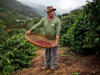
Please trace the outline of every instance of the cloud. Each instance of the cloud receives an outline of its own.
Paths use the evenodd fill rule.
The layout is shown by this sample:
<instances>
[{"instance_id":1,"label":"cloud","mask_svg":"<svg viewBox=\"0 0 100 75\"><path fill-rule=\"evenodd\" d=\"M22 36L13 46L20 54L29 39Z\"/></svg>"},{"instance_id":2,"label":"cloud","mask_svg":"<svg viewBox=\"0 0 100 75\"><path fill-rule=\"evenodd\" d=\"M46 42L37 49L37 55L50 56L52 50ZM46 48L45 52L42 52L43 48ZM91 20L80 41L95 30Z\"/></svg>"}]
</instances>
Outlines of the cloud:
<instances>
[{"instance_id":1,"label":"cloud","mask_svg":"<svg viewBox=\"0 0 100 75\"><path fill-rule=\"evenodd\" d=\"M34 0L36 1L32 0L17 0L25 3L29 2L37 4L39 4L47 6L52 5L56 7L62 8L63 9L73 7L81 6L85 4L86 4L86 0ZM91 1L93 0L88 0Z\"/></svg>"},{"instance_id":2,"label":"cloud","mask_svg":"<svg viewBox=\"0 0 100 75\"><path fill-rule=\"evenodd\" d=\"M29 3L33 4L31 3L36 4L47 6L50 6L51 5L55 7L58 11L59 13L61 9L62 10L65 10L70 11L77 8L82 6L85 5L87 0L17 0L21 2L29 5L28 3ZM93 0L89 0L87 1L91 1Z\"/></svg>"}]
</instances>

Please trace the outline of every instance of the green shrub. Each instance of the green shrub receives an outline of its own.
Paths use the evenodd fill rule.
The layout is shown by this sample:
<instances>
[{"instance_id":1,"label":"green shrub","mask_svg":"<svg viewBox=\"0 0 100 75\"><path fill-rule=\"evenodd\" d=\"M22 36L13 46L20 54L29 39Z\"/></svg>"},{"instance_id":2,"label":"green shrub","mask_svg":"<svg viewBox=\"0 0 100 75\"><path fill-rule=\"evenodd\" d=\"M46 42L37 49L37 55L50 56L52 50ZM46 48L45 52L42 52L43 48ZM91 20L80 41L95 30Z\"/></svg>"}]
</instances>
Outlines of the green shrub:
<instances>
[{"instance_id":1,"label":"green shrub","mask_svg":"<svg viewBox=\"0 0 100 75\"><path fill-rule=\"evenodd\" d=\"M7 28L4 24L4 21L0 20L0 44L1 44L6 41L6 40L9 36L7 32Z\"/></svg>"},{"instance_id":2,"label":"green shrub","mask_svg":"<svg viewBox=\"0 0 100 75\"><path fill-rule=\"evenodd\" d=\"M70 15L72 16L67 15L66 16L62 16L61 22L62 22L60 34L61 34L62 37L72 25L74 22L77 16L75 15Z\"/></svg>"},{"instance_id":3,"label":"green shrub","mask_svg":"<svg viewBox=\"0 0 100 75\"><path fill-rule=\"evenodd\" d=\"M79 19L75 20L74 25L73 23L61 37L60 40L61 45L66 46L71 46L70 41L71 43L72 36L73 38L72 32L75 27L77 22L79 21L77 20Z\"/></svg>"},{"instance_id":4,"label":"green shrub","mask_svg":"<svg viewBox=\"0 0 100 75\"><path fill-rule=\"evenodd\" d=\"M1 43L0 50L0 62L1 66L0 64L1 67L0 68L3 74L5 75L6 74L10 74L8 73L13 72L17 70L23 68L28 67L32 64L29 62L36 54L34 52L36 49L33 47L35 46L30 43L25 39L25 35L22 33L19 34L16 34L10 38L7 39L6 42L5 41L2 45Z\"/></svg>"},{"instance_id":5,"label":"green shrub","mask_svg":"<svg viewBox=\"0 0 100 75\"><path fill-rule=\"evenodd\" d=\"M87 2L89 3L85 5L83 9L83 14L80 15L78 20L75 24L75 28L73 28L71 35L70 33L71 37L70 36L71 40L71 43L70 41L71 49L72 50L83 53L83 52L87 53L89 52L87 51L92 52L93 49L95 50L93 52L97 52L100 50L97 50L100 45L100 31L99 27L100 29L99 23L100 25L99 17L100 19L100 10L99 12L100 8L100 2L97 2L97 0L95 2L95 0L92 2ZM88 50L91 49L91 51Z\"/></svg>"},{"instance_id":6,"label":"green shrub","mask_svg":"<svg viewBox=\"0 0 100 75\"><path fill-rule=\"evenodd\" d=\"M93 0L93 2L88 2L83 8L83 12L78 16L74 22L67 31L63 36L62 34L60 41L62 45L66 46L70 46L72 51L75 51L83 53L87 53L87 54L91 52L98 53L100 53L100 51L98 50L100 47L100 20L99 22L100 18L100 1L98 0Z\"/></svg>"}]
</instances>

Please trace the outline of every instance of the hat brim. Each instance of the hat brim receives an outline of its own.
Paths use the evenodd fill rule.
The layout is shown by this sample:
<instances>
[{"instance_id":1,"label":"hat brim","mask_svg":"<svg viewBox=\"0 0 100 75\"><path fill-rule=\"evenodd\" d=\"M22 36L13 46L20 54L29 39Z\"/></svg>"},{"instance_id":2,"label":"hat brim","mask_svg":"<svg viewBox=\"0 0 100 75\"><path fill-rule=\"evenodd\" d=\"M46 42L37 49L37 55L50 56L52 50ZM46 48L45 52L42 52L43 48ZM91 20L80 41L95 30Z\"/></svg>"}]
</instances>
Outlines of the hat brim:
<instances>
[{"instance_id":1,"label":"hat brim","mask_svg":"<svg viewBox=\"0 0 100 75\"><path fill-rule=\"evenodd\" d=\"M46 12L52 11L50 10L46 10ZM56 11L56 9L51 9L54 11Z\"/></svg>"},{"instance_id":2,"label":"hat brim","mask_svg":"<svg viewBox=\"0 0 100 75\"><path fill-rule=\"evenodd\" d=\"M54 8L53 10L55 11L57 9Z\"/></svg>"}]
</instances>

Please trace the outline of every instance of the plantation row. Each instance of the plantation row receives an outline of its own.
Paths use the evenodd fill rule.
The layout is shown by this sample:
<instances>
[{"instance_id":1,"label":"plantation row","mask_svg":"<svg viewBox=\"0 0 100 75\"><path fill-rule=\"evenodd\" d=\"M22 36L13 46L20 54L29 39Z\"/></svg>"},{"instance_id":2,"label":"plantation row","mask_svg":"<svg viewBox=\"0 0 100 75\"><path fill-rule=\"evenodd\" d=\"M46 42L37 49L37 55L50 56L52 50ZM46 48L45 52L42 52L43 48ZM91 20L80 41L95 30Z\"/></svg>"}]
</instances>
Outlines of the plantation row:
<instances>
[{"instance_id":1,"label":"plantation row","mask_svg":"<svg viewBox=\"0 0 100 75\"><path fill-rule=\"evenodd\" d=\"M90 53L94 53L99 54L100 52L99 50L100 46L100 20L99 22L100 18L100 1L98 0L93 0L93 2L88 2L84 7L83 5L83 9L81 13L79 14L81 15L77 15L77 13L75 17L73 14L69 14L71 16L69 18L67 13L67 15L65 15L63 16L64 20L63 21L64 24L62 26L64 27L62 27L63 29L61 30L62 34L63 34L65 35L61 35L60 42L63 46L70 46L72 51L74 51L87 54ZM67 31L67 32L64 31L68 30Z\"/></svg>"},{"instance_id":2,"label":"plantation row","mask_svg":"<svg viewBox=\"0 0 100 75\"><path fill-rule=\"evenodd\" d=\"M22 68L25 68L31 66L31 63L29 62L36 54L34 52L36 49L34 46L25 39L25 34L26 30L24 29L19 29L15 31L9 32L8 34L7 29L8 28L4 25L4 21L0 20L0 75L2 74L3 75L11 75L11 73L16 71Z\"/></svg>"}]
</instances>

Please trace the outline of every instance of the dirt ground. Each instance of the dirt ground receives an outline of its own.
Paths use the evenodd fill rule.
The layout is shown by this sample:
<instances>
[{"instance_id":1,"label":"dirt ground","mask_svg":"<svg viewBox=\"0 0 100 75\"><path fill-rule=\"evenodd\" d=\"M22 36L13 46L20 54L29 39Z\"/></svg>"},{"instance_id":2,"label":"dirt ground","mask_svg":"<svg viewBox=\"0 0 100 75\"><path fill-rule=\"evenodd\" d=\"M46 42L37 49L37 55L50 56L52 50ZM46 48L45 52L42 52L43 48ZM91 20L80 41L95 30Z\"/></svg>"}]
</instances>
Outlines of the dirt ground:
<instances>
[{"instance_id":1,"label":"dirt ground","mask_svg":"<svg viewBox=\"0 0 100 75\"><path fill-rule=\"evenodd\" d=\"M37 55L37 56L33 58L30 62L32 63L32 66L29 68L25 68L22 70L20 70L14 73L13 75L100 75L100 56L98 55L99 56L95 55L83 56L70 51L71 50L67 47L60 47L58 50L58 56L57 65L58 69L53 71L54 70L49 69L45 70L42 70L41 67L42 67L45 60L45 58L44 54L45 50L44 49L40 49L36 51Z\"/></svg>"}]
</instances>

